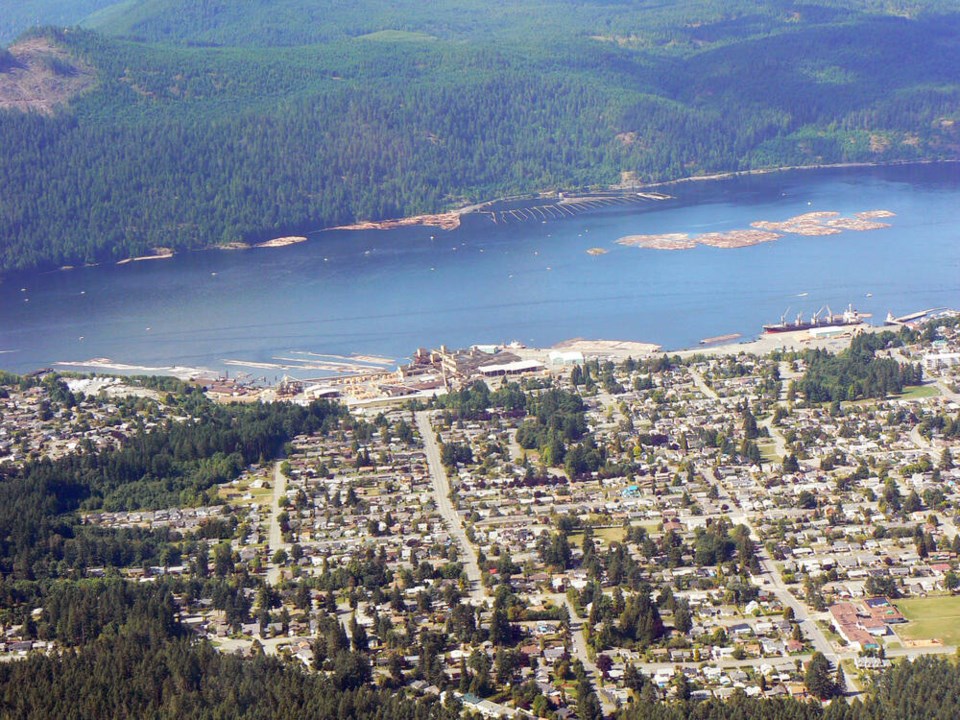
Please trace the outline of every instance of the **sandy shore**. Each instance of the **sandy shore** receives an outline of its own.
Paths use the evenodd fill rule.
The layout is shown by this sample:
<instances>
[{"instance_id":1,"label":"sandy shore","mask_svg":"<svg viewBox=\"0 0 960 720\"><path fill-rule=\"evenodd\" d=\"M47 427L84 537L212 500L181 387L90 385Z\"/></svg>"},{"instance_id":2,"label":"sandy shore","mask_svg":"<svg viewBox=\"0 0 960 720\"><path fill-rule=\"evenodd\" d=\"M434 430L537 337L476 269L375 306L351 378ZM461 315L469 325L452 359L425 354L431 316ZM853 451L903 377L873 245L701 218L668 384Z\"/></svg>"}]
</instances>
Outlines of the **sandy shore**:
<instances>
[{"instance_id":1,"label":"sandy shore","mask_svg":"<svg viewBox=\"0 0 960 720\"><path fill-rule=\"evenodd\" d=\"M124 259L117 262L116 265L123 265L135 262L168 259L173 257L175 253L171 248L158 247L153 249L153 254Z\"/></svg>"},{"instance_id":2,"label":"sandy shore","mask_svg":"<svg viewBox=\"0 0 960 720\"><path fill-rule=\"evenodd\" d=\"M113 361L109 358L93 358L85 361L60 361L52 363L54 366L97 371L114 371L126 374L173 376L184 381L211 371L202 368L181 366L153 366L135 365Z\"/></svg>"},{"instance_id":3,"label":"sandy shore","mask_svg":"<svg viewBox=\"0 0 960 720\"><path fill-rule=\"evenodd\" d=\"M762 175L802 170L871 168L876 167L893 167L905 165L921 165L957 162L953 160L920 160L914 161L846 163L788 166L740 171L733 171L687 177L649 183L621 184L607 186L605 192L635 194L648 199L662 200L674 197L653 189L695 182L705 182L745 176ZM445 230L453 230L460 226L462 216L478 211L501 202L557 196L557 191L545 191L479 202L442 213L417 215L403 218L378 221L365 221L324 229L329 230L356 230L389 229L422 225L438 227ZM872 211L856 214L864 220L893 216L889 211ZM564 202L578 202L577 198L569 197Z\"/></svg>"},{"instance_id":4,"label":"sandy shore","mask_svg":"<svg viewBox=\"0 0 960 720\"><path fill-rule=\"evenodd\" d=\"M306 242L308 238L304 236L285 236L253 244L240 241L234 241L227 243L217 245L209 246L209 249L229 251L248 250L254 248L278 248Z\"/></svg>"},{"instance_id":5,"label":"sandy shore","mask_svg":"<svg viewBox=\"0 0 960 720\"><path fill-rule=\"evenodd\" d=\"M329 229L336 230L386 230L404 227L421 226L429 226L438 227L443 230L453 230L459 227L461 222L461 216L471 210L466 208L445 213L420 215L404 218L379 221L365 221L347 225L339 226Z\"/></svg>"},{"instance_id":6,"label":"sandy shore","mask_svg":"<svg viewBox=\"0 0 960 720\"><path fill-rule=\"evenodd\" d=\"M686 177L649 183L622 184L608 186L606 191L638 194L642 197L659 200L672 198L653 189L693 182L703 182L743 176L760 175L801 170L883 167L914 165L939 164L959 161L947 160L922 160L906 162L878 163L844 163L801 166L786 166L743 171L734 171ZM379 221L365 221L334 227L327 227L322 230L356 230L389 229L417 226L429 226L447 230L459 228L463 215L480 211L492 205L510 200L533 199L540 197L556 197L557 191L546 191L483 201L446 212ZM633 235L622 238L623 244L658 249L686 249L697 246L695 241L679 239L681 234L672 234L660 237L664 240L654 240L652 236ZM205 249L226 250L243 250L255 247L280 247L292 243L284 242L289 238L278 238L257 245L239 241L209 246ZM867 221L893 216L889 211L879 210L856 213L857 218ZM173 255L172 249L167 253L160 253L122 260L118 264L147 260L165 259ZM643 244L639 238L650 237L650 245ZM877 229L872 227L842 228L843 229Z\"/></svg>"},{"instance_id":7,"label":"sandy shore","mask_svg":"<svg viewBox=\"0 0 960 720\"><path fill-rule=\"evenodd\" d=\"M849 331L839 336L815 338L806 330L758 335L754 340L732 341L740 336L734 333L716 338L721 339L729 337L731 341L677 350L664 350L660 345L635 341L571 339L543 349L525 348L517 352L521 357L542 360L548 357L551 350L580 351L586 357L608 357L621 360L629 356L636 359L653 355L666 354L672 356L689 357L697 355L712 356L738 355L743 353L761 356L780 349L793 350L821 349L836 353L848 347L854 334L880 332L892 329L887 326L874 326L865 323L849 327Z\"/></svg>"},{"instance_id":8,"label":"sandy shore","mask_svg":"<svg viewBox=\"0 0 960 720\"><path fill-rule=\"evenodd\" d=\"M709 339L719 343L676 350L664 350L659 344L636 341L573 338L546 348L511 348L520 358L536 360L549 366L550 353L554 351L581 352L585 358L609 358L619 363L629 357L636 359L664 354L686 358L694 356L732 356L747 354L762 356L779 349L793 350L820 349L836 353L848 347L853 335L860 332L880 332L891 328L883 326L862 325L849 327L850 332L832 338L815 338L806 331L798 331L759 335L756 339L738 342L722 342L728 337L736 337L736 333ZM386 357L359 355L346 356L299 353L297 355L316 355L313 359L277 356L268 361L255 361L232 358L220 361L226 366L277 372L290 371L320 371L341 376L368 375L377 374L385 376L391 372L386 366L396 361ZM54 366L81 371L110 372L124 374L173 376L185 380L201 376L218 374L218 371L198 367L134 365L116 361L109 358L93 358L88 360L54 362Z\"/></svg>"},{"instance_id":9,"label":"sandy shore","mask_svg":"<svg viewBox=\"0 0 960 720\"><path fill-rule=\"evenodd\" d=\"M303 236L288 236L273 239L256 244L254 247L261 248L271 248L284 247L308 241L307 238Z\"/></svg>"},{"instance_id":10,"label":"sandy shore","mask_svg":"<svg viewBox=\"0 0 960 720\"><path fill-rule=\"evenodd\" d=\"M693 182L703 182L737 177L803 170L879 167L957 162L948 160L919 161L883 163L844 163L803 166L785 166L743 171L734 171L687 177L649 183L608 185L605 191L635 194L646 199L663 200L674 197L653 189ZM323 230L383 230L420 226L437 227L443 230L453 230L460 227L462 216L480 211L498 203L514 200L556 197L559 193L555 191L540 192L483 201L468 205L446 212L375 221L361 221L345 225L323 228ZM622 244L664 250L690 249L698 244L705 244L717 247L742 247L772 240L776 238L754 234L749 230L735 230L705 238L703 242L680 233L653 236L631 235L617 240ZM834 227L824 224L819 232L808 234L834 234L843 230L868 230L887 226L880 223L870 227L868 221L893 216L892 212L879 210L856 213L855 217L864 221L859 227L851 221L845 221ZM305 240L295 236L253 244L237 241L211 246L207 249L228 250L242 250L254 247L281 247ZM124 260L120 263L168 257L160 254ZM600 248L592 248L586 252L592 255L601 255ZM754 224L754 229L764 229ZM577 201L568 197L567 202Z\"/></svg>"}]
</instances>

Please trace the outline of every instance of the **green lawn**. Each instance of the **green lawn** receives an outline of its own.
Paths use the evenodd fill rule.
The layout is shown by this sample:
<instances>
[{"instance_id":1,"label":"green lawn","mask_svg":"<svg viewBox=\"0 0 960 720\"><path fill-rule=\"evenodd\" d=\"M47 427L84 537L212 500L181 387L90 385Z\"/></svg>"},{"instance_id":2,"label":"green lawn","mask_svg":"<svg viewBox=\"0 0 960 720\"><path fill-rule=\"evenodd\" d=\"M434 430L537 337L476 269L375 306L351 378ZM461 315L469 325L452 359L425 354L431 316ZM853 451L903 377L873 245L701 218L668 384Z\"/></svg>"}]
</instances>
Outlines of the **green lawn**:
<instances>
[{"instance_id":1,"label":"green lawn","mask_svg":"<svg viewBox=\"0 0 960 720\"><path fill-rule=\"evenodd\" d=\"M761 456L764 462L771 463L778 463L782 461L782 458L775 453L775 443L771 440L766 441L758 441L758 447L761 453Z\"/></svg>"},{"instance_id":2,"label":"green lawn","mask_svg":"<svg viewBox=\"0 0 960 720\"><path fill-rule=\"evenodd\" d=\"M259 479L271 482L267 477L249 476L236 485L226 484L220 485L218 489L219 496L227 502L237 505L245 505L264 504L270 501L273 492L272 487L251 488L252 481ZM245 500L243 496L248 493L253 497Z\"/></svg>"},{"instance_id":3,"label":"green lawn","mask_svg":"<svg viewBox=\"0 0 960 720\"><path fill-rule=\"evenodd\" d=\"M607 544L614 542L622 542L626 533L624 528L620 527L610 527L606 528L594 528L594 537ZM583 537L583 533L573 533L568 538L570 545L578 547L582 547Z\"/></svg>"},{"instance_id":4,"label":"green lawn","mask_svg":"<svg viewBox=\"0 0 960 720\"><path fill-rule=\"evenodd\" d=\"M908 640L918 640L937 639L948 645L960 644L960 597L951 596L934 597L900 600L895 603L902 613L910 622L895 629L900 638Z\"/></svg>"},{"instance_id":5,"label":"green lawn","mask_svg":"<svg viewBox=\"0 0 960 720\"><path fill-rule=\"evenodd\" d=\"M909 386L904 388L903 392L895 396L897 399L916 399L939 396L939 391L936 386L932 385L927 385Z\"/></svg>"}]
</instances>

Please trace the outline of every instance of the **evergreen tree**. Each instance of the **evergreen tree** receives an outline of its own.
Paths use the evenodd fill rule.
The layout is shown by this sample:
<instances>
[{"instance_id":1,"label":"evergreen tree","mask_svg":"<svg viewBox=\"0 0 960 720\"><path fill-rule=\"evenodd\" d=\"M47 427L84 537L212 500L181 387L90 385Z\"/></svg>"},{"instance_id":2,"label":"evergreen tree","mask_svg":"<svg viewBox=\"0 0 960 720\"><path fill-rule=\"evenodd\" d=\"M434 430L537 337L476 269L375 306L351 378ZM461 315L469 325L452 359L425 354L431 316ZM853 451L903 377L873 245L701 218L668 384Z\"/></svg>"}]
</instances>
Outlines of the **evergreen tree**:
<instances>
[{"instance_id":1,"label":"evergreen tree","mask_svg":"<svg viewBox=\"0 0 960 720\"><path fill-rule=\"evenodd\" d=\"M822 700L828 699L836 695L836 687L831 670L831 665L828 659L817 650L808 662L804 676L804 682L809 692L814 696Z\"/></svg>"}]
</instances>

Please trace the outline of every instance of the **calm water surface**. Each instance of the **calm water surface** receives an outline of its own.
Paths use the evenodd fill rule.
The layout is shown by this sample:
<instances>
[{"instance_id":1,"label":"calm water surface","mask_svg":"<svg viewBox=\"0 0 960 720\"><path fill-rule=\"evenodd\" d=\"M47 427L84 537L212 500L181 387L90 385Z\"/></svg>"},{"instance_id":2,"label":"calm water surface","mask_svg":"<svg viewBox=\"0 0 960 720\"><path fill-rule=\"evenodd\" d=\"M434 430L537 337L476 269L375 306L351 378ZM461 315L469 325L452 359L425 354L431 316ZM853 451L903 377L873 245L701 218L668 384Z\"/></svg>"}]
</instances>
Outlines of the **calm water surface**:
<instances>
[{"instance_id":1,"label":"calm water surface","mask_svg":"<svg viewBox=\"0 0 960 720\"><path fill-rule=\"evenodd\" d=\"M243 370L273 378L289 358L303 361L307 353L349 355L355 353L408 357L416 347L518 341L543 347L573 337L655 341L669 350L696 345L701 338L729 333L755 337L763 323L777 320L784 311L810 313L828 304L836 311L850 303L880 323L888 310L900 314L936 306L960 306L960 164L875 169L806 171L679 185L667 189L676 199L586 213L570 220L497 226L475 217L455 232L426 228L385 231L316 233L307 243L281 249L186 253L169 260L10 277L0 284L0 367L20 373L61 362L104 358L146 368L180 366ZM722 231L817 210L849 213L879 209L896 212L888 229L818 237L786 236L772 243L732 250L708 248L668 252L618 246L614 240L628 234ZM225 365L227 361L262 363L268 367ZM587 255L592 246L609 250L604 256Z\"/></svg>"}]
</instances>

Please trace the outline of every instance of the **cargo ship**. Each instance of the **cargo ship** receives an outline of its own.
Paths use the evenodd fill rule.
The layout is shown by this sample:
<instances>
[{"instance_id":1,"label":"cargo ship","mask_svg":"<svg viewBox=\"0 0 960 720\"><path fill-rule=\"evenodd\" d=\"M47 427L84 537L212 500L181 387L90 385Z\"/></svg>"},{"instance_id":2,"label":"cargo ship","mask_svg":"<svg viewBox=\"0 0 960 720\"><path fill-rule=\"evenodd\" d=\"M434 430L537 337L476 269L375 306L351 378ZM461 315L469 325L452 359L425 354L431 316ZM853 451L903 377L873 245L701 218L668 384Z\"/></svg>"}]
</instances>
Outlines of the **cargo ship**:
<instances>
[{"instance_id":1,"label":"cargo ship","mask_svg":"<svg viewBox=\"0 0 960 720\"><path fill-rule=\"evenodd\" d=\"M837 314L833 313L827 305L825 316L822 308L811 316L810 320L804 320L802 313L797 315L794 321L786 321L786 312L781 318L779 323L764 325L762 330L766 333L776 333L809 330L815 328L836 327L861 324L872 315L858 312L850 305L847 310Z\"/></svg>"}]
</instances>

